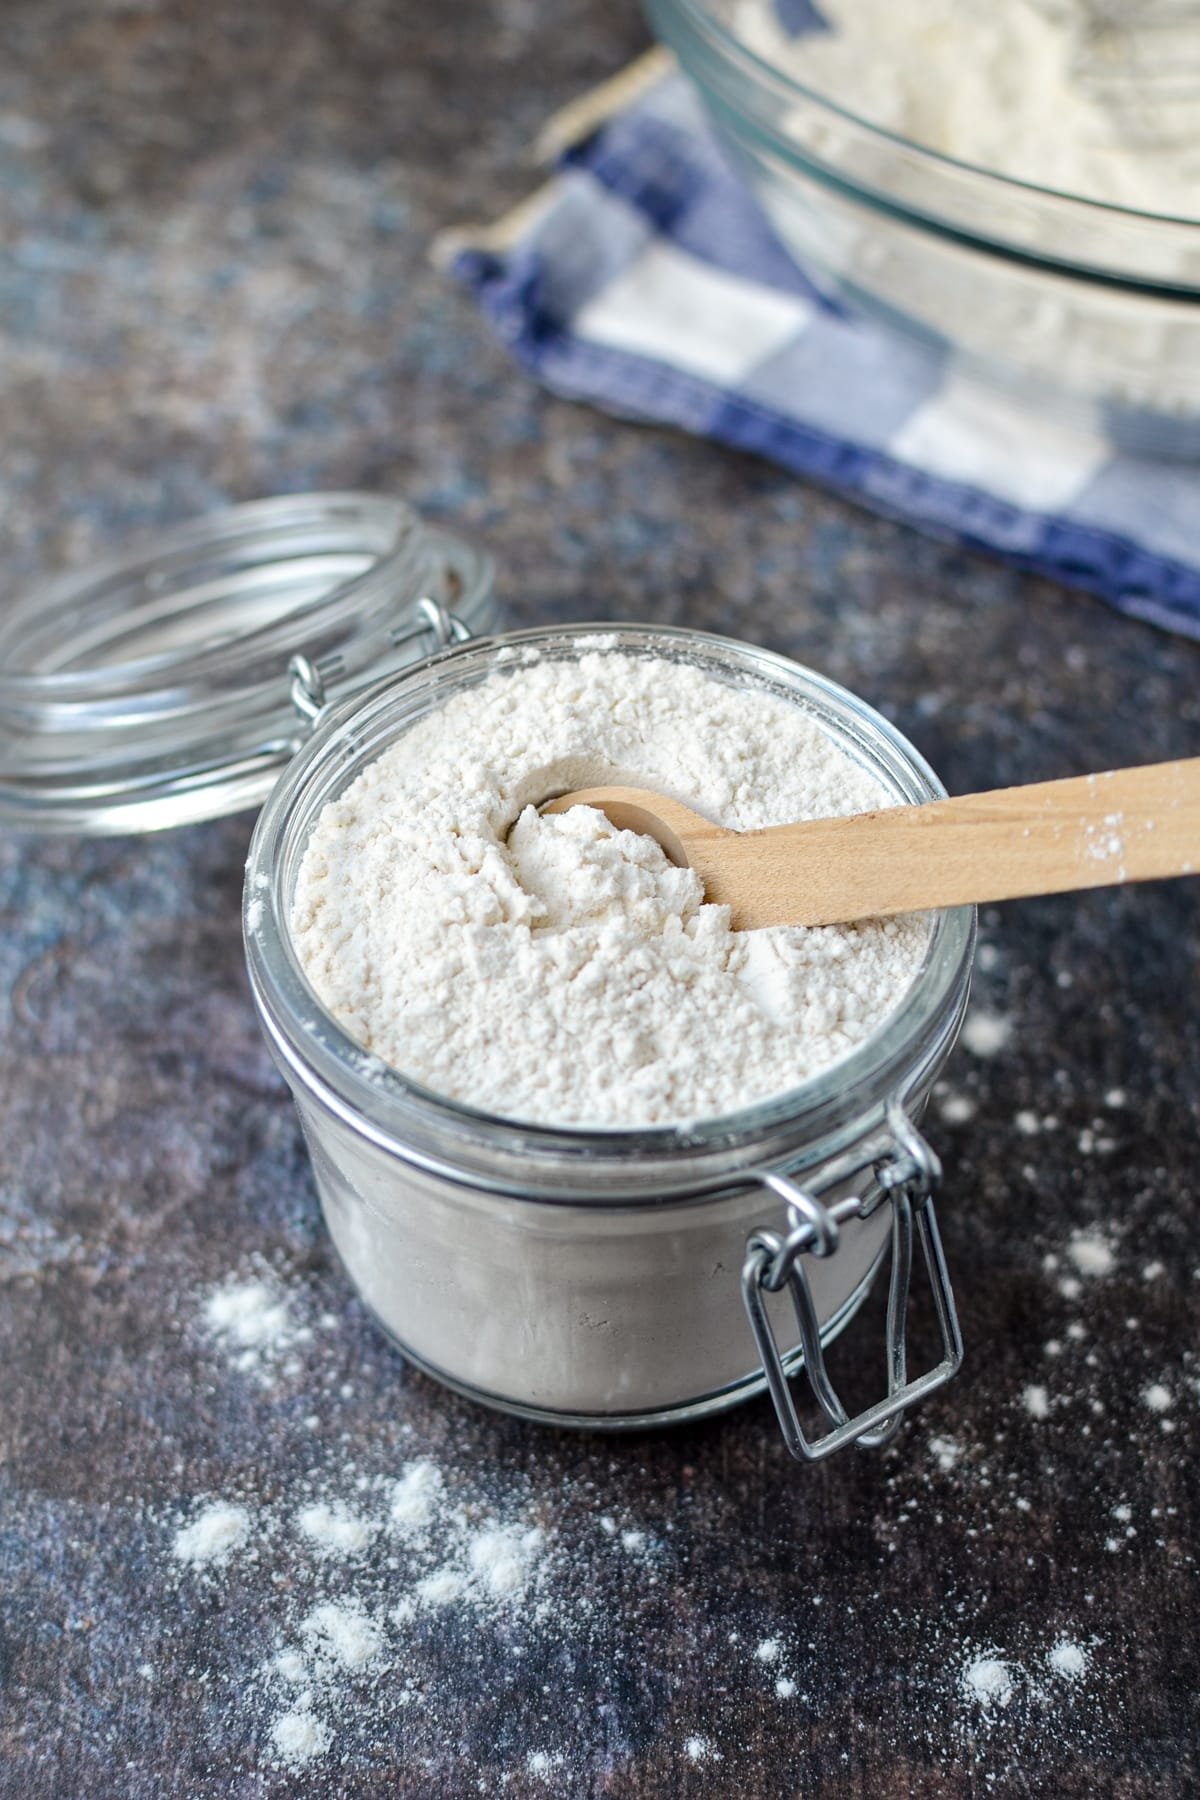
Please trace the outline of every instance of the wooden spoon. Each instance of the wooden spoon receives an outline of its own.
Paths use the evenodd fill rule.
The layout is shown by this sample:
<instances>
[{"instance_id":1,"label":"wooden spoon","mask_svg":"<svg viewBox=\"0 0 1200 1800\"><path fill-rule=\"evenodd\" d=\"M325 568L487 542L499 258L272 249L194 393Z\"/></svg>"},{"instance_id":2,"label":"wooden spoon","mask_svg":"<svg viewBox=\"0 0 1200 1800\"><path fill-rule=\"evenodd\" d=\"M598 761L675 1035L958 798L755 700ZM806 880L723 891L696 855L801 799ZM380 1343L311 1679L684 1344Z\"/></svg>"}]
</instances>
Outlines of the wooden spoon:
<instances>
[{"instance_id":1,"label":"wooden spoon","mask_svg":"<svg viewBox=\"0 0 1200 1800\"><path fill-rule=\"evenodd\" d=\"M738 832L717 826L685 805L651 790L613 786L574 791L552 800L541 809L554 814L583 803L603 811L615 826L652 836L675 863L693 868L703 879L706 901L730 905L733 928L840 923L942 907L1091 888L1195 873L1200 867L1200 757L860 814Z\"/></svg>"}]
</instances>

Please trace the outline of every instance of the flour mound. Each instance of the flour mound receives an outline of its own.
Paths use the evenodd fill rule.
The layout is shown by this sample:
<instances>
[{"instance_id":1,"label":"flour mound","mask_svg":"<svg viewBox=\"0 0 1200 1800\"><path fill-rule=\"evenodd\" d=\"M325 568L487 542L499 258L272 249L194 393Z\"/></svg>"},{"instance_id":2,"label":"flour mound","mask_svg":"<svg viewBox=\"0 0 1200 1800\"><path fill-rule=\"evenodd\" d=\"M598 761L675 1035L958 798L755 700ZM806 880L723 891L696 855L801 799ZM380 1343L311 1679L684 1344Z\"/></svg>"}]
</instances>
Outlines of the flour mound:
<instances>
[{"instance_id":1,"label":"flour mound","mask_svg":"<svg viewBox=\"0 0 1200 1800\"><path fill-rule=\"evenodd\" d=\"M847 927L733 932L727 908L705 904L699 877L670 863L658 845L587 808L543 817L536 804L563 788L618 781L657 788L737 829L886 806L890 796L798 707L765 691L731 687L686 664L592 651L572 663L509 664L418 723L320 814L299 873L291 923L299 956L322 1002L367 1050L432 1090L493 1114L549 1124L624 1128L712 1119L792 1088L853 1049L882 1024L912 982L929 935L924 918Z\"/></svg>"}]
</instances>

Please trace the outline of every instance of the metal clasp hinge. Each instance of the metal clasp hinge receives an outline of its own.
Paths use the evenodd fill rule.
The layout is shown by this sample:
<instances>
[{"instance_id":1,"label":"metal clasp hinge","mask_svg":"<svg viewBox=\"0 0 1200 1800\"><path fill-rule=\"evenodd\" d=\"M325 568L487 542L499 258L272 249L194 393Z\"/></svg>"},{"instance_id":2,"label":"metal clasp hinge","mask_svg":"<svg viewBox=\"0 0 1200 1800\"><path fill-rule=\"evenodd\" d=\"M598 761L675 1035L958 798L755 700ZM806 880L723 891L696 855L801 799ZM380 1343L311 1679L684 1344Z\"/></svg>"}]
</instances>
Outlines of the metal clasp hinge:
<instances>
[{"instance_id":1,"label":"metal clasp hinge","mask_svg":"<svg viewBox=\"0 0 1200 1800\"><path fill-rule=\"evenodd\" d=\"M330 702L328 686L344 674L344 658L339 652L333 652L315 661L303 654L293 655L288 664L289 695L293 709L315 731ZM394 649L426 634L432 635L434 652L469 640L472 634L469 628L440 602L424 595L415 602L405 620L388 633L388 641Z\"/></svg>"},{"instance_id":2,"label":"metal clasp hinge","mask_svg":"<svg viewBox=\"0 0 1200 1800\"><path fill-rule=\"evenodd\" d=\"M897 1102L887 1112L894 1150L874 1168L876 1190L864 1200L853 1196L827 1207L780 1172L761 1172L759 1182L786 1202L790 1218L787 1236L761 1228L750 1235L742 1276L743 1299L787 1449L799 1461L819 1461L854 1441L867 1449L884 1445L895 1434L904 1411L951 1379L962 1363L963 1346L931 1194L941 1177L940 1161ZM849 1218L872 1212L886 1198L892 1207L891 1268L886 1332L887 1397L850 1419L832 1384L825 1361L819 1321L802 1259L808 1253L822 1258L836 1251L840 1226ZM935 1367L911 1381L907 1375L907 1320L914 1223L925 1260L941 1337L942 1357ZM804 1372L830 1429L818 1439L805 1435L764 1297L788 1288L799 1329Z\"/></svg>"}]
</instances>

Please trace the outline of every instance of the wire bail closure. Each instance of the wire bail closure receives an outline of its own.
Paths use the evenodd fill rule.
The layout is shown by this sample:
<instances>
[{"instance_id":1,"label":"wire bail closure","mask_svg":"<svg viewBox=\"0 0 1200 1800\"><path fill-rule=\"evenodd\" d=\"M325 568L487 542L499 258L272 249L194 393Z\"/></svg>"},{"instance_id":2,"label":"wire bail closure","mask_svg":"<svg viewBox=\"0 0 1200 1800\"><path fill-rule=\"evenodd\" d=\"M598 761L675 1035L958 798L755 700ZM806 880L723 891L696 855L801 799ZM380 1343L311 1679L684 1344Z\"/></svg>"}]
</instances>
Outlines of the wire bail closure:
<instances>
[{"instance_id":1,"label":"wire bail closure","mask_svg":"<svg viewBox=\"0 0 1200 1800\"><path fill-rule=\"evenodd\" d=\"M779 1171L759 1171L756 1180L788 1205L789 1230L786 1235L763 1228L750 1234L742 1275L743 1299L787 1449L797 1461L820 1461L852 1442L869 1449L883 1446L896 1434L904 1411L951 1379L962 1363L963 1345L931 1196L942 1174L940 1161L896 1100L886 1112L893 1151L873 1166L874 1184L863 1197L851 1196L828 1207ZM836 1253L840 1226L851 1217L867 1217L886 1199L892 1210L890 1282L886 1332L888 1395L853 1418L847 1414L827 1371L816 1309L802 1258L810 1254L821 1258ZM928 1272L941 1339L942 1359L924 1375L907 1379L907 1320L914 1224ZM767 1314L765 1296L788 1289L797 1320L804 1372L830 1429L815 1439L805 1435L774 1329Z\"/></svg>"},{"instance_id":2,"label":"wire bail closure","mask_svg":"<svg viewBox=\"0 0 1200 1800\"><path fill-rule=\"evenodd\" d=\"M329 685L345 675L345 661L340 653L334 652L315 661L300 652L292 656L288 665L288 690L292 707L312 731L316 729L330 703ZM434 652L471 640L472 632L459 617L434 598L426 595L415 601L405 621L387 634L390 644L396 649L427 633L433 634Z\"/></svg>"}]
</instances>

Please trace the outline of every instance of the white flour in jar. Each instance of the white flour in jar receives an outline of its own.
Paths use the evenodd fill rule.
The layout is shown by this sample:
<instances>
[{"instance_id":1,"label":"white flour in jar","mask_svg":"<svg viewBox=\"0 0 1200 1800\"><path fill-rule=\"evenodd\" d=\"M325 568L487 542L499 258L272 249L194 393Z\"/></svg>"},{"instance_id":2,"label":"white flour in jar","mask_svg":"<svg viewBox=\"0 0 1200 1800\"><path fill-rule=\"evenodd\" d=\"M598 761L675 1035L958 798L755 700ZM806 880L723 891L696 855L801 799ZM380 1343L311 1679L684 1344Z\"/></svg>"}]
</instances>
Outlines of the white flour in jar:
<instances>
[{"instance_id":1,"label":"white flour in jar","mask_svg":"<svg viewBox=\"0 0 1200 1800\"><path fill-rule=\"evenodd\" d=\"M615 829L592 808L543 817L535 807L552 792L604 782L630 782L670 793L723 824L740 829L875 808L894 799L798 706L769 692L725 685L692 665L592 649L569 661L512 661L419 722L320 814L301 864L291 921L298 954L323 1004L368 1051L432 1090L497 1115L556 1125L631 1127L711 1119L792 1088L861 1044L898 1005L919 967L929 931L924 917L813 929L730 930L727 908L705 904L698 876L672 865L651 839Z\"/></svg>"}]
</instances>

